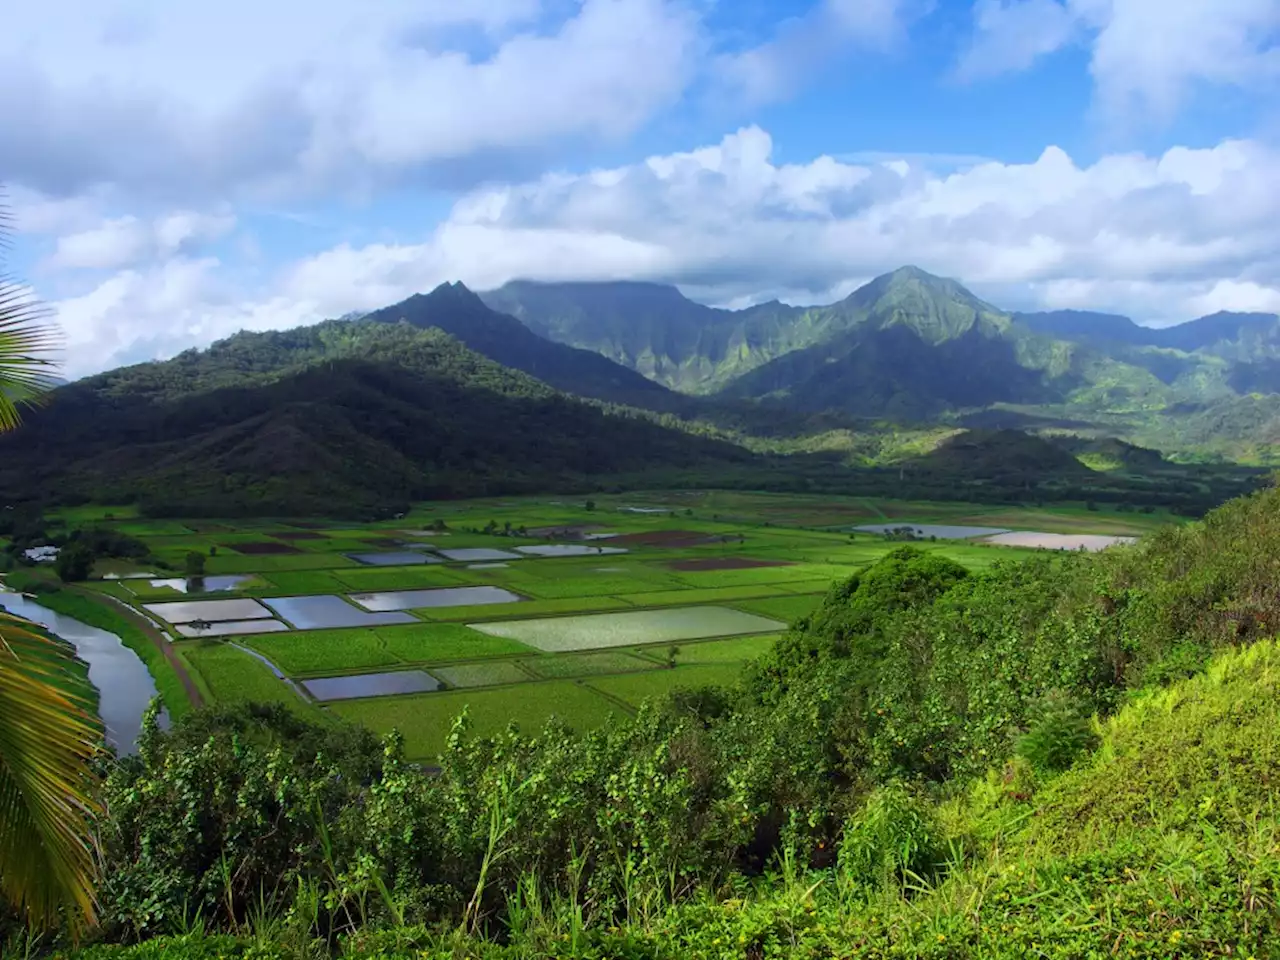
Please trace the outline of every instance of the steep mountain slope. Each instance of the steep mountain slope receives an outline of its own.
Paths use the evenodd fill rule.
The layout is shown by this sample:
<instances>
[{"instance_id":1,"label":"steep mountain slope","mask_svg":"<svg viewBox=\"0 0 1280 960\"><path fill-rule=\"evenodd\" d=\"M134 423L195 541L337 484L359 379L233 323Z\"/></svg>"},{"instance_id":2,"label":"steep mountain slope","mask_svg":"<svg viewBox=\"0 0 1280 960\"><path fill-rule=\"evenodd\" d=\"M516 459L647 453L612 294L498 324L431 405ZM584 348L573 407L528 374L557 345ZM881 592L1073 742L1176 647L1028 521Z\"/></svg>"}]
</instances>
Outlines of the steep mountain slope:
<instances>
[{"instance_id":1,"label":"steep mountain slope","mask_svg":"<svg viewBox=\"0 0 1280 960\"><path fill-rule=\"evenodd\" d=\"M592 350L672 388L691 393L709 393L728 383L731 379L789 351L808 346L846 328L852 321L839 305L813 308L792 307L774 301L739 311L716 309L687 300L675 287L643 283L540 283L517 281L480 295L492 308L513 315L535 331L552 340Z\"/></svg>"},{"instance_id":2,"label":"steep mountain slope","mask_svg":"<svg viewBox=\"0 0 1280 960\"><path fill-rule=\"evenodd\" d=\"M0 500L141 502L150 512L192 515L277 514L367 515L388 512L414 499L574 486L587 476L750 459L738 448L669 430L646 420L611 414L559 393L540 381L492 362L439 330L419 330L404 324L335 321L284 333L244 334L168 361L118 370L59 389L48 407L33 414L23 429L0 442Z\"/></svg>"},{"instance_id":3,"label":"steep mountain slope","mask_svg":"<svg viewBox=\"0 0 1280 960\"><path fill-rule=\"evenodd\" d=\"M860 415L915 420L933 419L958 410L981 409L996 404L1040 405L1063 402L1070 396L1086 407L1126 408L1163 400L1161 382L1148 371L1122 364L1084 346L1048 338L1023 327L952 280L943 280L910 267L874 280L842 302L847 316L859 318L846 332L808 348L791 352L735 380L724 392L725 397L766 399L808 410L832 409Z\"/></svg>"},{"instance_id":4,"label":"steep mountain slope","mask_svg":"<svg viewBox=\"0 0 1280 960\"><path fill-rule=\"evenodd\" d=\"M688 406L682 398L639 373L590 350L578 349L544 338L514 318L489 308L480 298L461 283L445 283L426 295L420 294L363 316L365 322L397 323L404 322L419 328L435 327L455 337L466 346L503 365L527 373L563 391L590 398L669 412Z\"/></svg>"},{"instance_id":5,"label":"steep mountain slope","mask_svg":"<svg viewBox=\"0 0 1280 960\"><path fill-rule=\"evenodd\" d=\"M972 424L1078 427L1092 433L1118 433L1141 442L1167 441L1166 451L1182 448L1181 433L1157 422L1162 417L1198 417L1186 436L1205 436L1204 423L1226 416L1235 449L1252 418L1237 401L1251 394L1280 394L1280 317L1263 314L1218 314L1169 328L1148 328L1119 315L1070 310L1010 315L976 298L959 284L908 266L876 279L838 303L801 309L774 302L734 312L690 302L673 287L641 283L513 283L480 295L492 308L508 313L547 338L596 351L659 382L689 393L711 394L720 405L763 399L801 413L836 412L864 417L925 421L959 415ZM988 421L973 418L985 410L994 414Z\"/></svg>"}]
</instances>

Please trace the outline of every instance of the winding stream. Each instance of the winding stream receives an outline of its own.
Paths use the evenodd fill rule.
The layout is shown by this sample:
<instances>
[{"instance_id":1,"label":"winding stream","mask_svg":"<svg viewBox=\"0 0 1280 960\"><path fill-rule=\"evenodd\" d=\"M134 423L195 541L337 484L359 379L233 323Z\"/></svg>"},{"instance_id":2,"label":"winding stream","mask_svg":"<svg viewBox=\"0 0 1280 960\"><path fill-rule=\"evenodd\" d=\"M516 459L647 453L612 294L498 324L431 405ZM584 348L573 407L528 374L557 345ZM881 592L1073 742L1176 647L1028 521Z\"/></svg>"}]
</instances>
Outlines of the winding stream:
<instances>
[{"instance_id":1,"label":"winding stream","mask_svg":"<svg viewBox=\"0 0 1280 960\"><path fill-rule=\"evenodd\" d=\"M99 693L99 713L104 724L106 740L122 755L135 753L144 712L158 691L143 661L114 634L85 624L73 618L54 612L16 593L0 591L0 606L13 614L33 621L74 646L79 657L87 663L89 678ZM161 725L168 727L168 714L161 713Z\"/></svg>"}]
</instances>

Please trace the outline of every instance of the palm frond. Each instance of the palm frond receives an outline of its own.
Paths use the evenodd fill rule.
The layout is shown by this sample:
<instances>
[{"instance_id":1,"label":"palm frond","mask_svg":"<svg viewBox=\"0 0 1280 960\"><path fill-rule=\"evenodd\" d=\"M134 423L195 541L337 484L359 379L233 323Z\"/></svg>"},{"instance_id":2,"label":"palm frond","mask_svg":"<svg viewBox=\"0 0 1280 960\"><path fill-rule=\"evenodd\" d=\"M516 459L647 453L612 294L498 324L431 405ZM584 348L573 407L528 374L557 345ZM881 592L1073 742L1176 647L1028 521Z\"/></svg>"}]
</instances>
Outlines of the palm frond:
<instances>
[{"instance_id":1,"label":"palm frond","mask_svg":"<svg viewBox=\"0 0 1280 960\"><path fill-rule=\"evenodd\" d=\"M30 623L0 612L0 892L36 925L53 926L64 909L85 923L94 921L93 891L98 861L92 826L100 814L89 764L100 748L100 727L81 683L70 670L73 654L65 643L37 632Z\"/></svg>"},{"instance_id":2,"label":"palm frond","mask_svg":"<svg viewBox=\"0 0 1280 960\"><path fill-rule=\"evenodd\" d=\"M59 331L49 323L50 311L35 298L27 286L0 271L0 432L11 430L18 426L22 406L33 406L43 402L55 384L56 352L61 343ZM12 225L12 216L0 193L0 250L6 249Z\"/></svg>"}]
</instances>

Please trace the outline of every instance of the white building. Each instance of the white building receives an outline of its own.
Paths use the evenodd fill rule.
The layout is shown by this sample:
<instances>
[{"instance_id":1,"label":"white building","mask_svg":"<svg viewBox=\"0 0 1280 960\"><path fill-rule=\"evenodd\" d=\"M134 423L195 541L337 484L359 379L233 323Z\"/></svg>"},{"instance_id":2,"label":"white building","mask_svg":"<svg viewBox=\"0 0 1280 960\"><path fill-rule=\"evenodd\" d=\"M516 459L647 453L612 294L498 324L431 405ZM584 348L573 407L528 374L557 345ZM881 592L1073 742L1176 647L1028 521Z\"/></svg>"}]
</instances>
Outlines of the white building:
<instances>
[{"instance_id":1,"label":"white building","mask_svg":"<svg viewBox=\"0 0 1280 960\"><path fill-rule=\"evenodd\" d=\"M59 553L59 547L45 545L38 547L31 548L24 551L24 557L28 560L35 563L46 563L56 561Z\"/></svg>"}]
</instances>

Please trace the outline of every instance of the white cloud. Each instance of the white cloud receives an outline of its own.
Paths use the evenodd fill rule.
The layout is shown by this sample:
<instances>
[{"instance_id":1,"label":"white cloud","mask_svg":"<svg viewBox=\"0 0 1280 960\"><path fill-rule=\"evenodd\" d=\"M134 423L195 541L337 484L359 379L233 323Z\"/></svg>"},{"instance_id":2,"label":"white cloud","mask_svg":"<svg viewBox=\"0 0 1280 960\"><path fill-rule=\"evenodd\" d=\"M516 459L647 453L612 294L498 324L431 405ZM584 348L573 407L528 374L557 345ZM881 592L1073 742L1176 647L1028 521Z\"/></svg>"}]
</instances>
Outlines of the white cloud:
<instances>
[{"instance_id":1,"label":"white cloud","mask_svg":"<svg viewBox=\"0 0 1280 960\"><path fill-rule=\"evenodd\" d=\"M976 292L1009 309L1077 307L1129 314L1142 322L1172 322L1223 309L1277 309L1280 291L1280 152L1255 142L1229 140L1209 149L1174 148L1160 156L1114 155L1081 167L1059 148L1049 147L1032 164L985 162L958 172L936 173L914 161L848 164L823 156L804 164L773 164L769 135L751 126L709 147L612 169L548 175L527 183L473 191L419 243L338 247L314 254L265 279L228 263L177 256L147 268L123 272L85 295L56 305L68 334L73 373L84 373L152 352L171 352L243 329L284 327L380 306L452 279L482 290L515 278L559 280L647 279L674 282L706 302L740 305L773 297L803 304L839 299L868 278L909 262L970 284Z\"/></svg>"},{"instance_id":2,"label":"white cloud","mask_svg":"<svg viewBox=\"0 0 1280 960\"><path fill-rule=\"evenodd\" d=\"M347 0L225 0L221 3L126 4L117 0L50 0L9 10L0 40L0 168L9 179L51 195L70 195L103 183L174 204L218 197L305 192L322 188L356 189L413 172L474 184L477 169L511 169L511 152L578 137L610 137L627 133L680 96L697 56L699 24L679 0L467 0L380 0L375 5ZM464 156L488 154L487 167L457 162ZM458 29L479 30L483 39L457 34ZM547 19L567 8L569 19Z\"/></svg>"},{"instance_id":3,"label":"white cloud","mask_svg":"<svg viewBox=\"0 0 1280 960\"><path fill-rule=\"evenodd\" d=\"M1206 83L1273 91L1280 80L1280 0L991 0L978 0L974 9L975 31L971 46L961 59L960 74L971 77L1027 68L1038 58L1079 40L1092 43L1091 69L1103 107L1113 116L1131 119L1148 115L1164 121L1172 116L1193 84Z\"/></svg>"},{"instance_id":4,"label":"white cloud","mask_svg":"<svg viewBox=\"0 0 1280 960\"><path fill-rule=\"evenodd\" d=\"M975 35L972 44L962 57L958 71L962 78L973 79L1028 68L1040 57L1060 49L1075 37L1079 28L1078 20L1068 6L1055 0L978 0L974 7Z\"/></svg>"},{"instance_id":5,"label":"white cloud","mask_svg":"<svg viewBox=\"0 0 1280 960\"><path fill-rule=\"evenodd\" d=\"M719 79L730 94L754 104L782 99L790 94L817 69L836 56L851 49L884 50L894 47L904 36L907 23L927 10L930 4L916 0L820 0L804 15L783 22L770 40L750 49L721 55L717 60Z\"/></svg>"},{"instance_id":6,"label":"white cloud","mask_svg":"<svg viewBox=\"0 0 1280 960\"><path fill-rule=\"evenodd\" d=\"M47 266L56 269L119 269L147 261L168 259L181 251L188 251L196 245L222 236L235 226L235 218L226 214L212 215L180 210L147 222L131 216L108 219L93 228L60 237Z\"/></svg>"}]
</instances>

